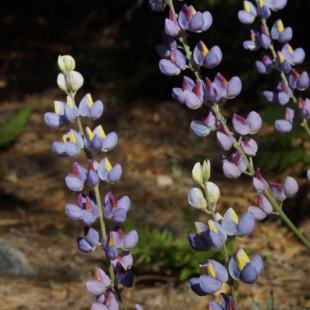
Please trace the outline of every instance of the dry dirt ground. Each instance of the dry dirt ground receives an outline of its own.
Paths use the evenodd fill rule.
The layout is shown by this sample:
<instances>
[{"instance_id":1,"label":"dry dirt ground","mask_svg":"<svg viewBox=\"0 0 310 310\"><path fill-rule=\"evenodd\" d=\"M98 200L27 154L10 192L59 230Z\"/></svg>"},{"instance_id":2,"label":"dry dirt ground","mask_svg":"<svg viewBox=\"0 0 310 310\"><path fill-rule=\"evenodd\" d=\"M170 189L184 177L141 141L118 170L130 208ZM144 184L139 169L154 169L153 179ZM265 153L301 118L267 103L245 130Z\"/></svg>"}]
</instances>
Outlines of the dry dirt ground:
<instances>
[{"instance_id":1,"label":"dry dirt ground","mask_svg":"<svg viewBox=\"0 0 310 310\"><path fill-rule=\"evenodd\" d=\"M76 245L76 237L81 231L81 223L70 221L63 211L66 203L75 201L75 195L66 188L64 178L70 171L70 159L59 158L50 151L52 142L60 139L61 132L47 127L43 120L44 112L53 110L53 100L63 100L64 95L55 89L42 94L25 98L24 102L2 102L0 106L2 119L29 104L36 104L24 131L13 144L1 150L0 172L2 177L0 183L0 237L24 253L32 272L32 276L14 276L4 271L0 271L0 310L36 310L61 309L87 310L95 299L86 291L85 281L92 278L92 271L95 266L104 267L103 253L99 250L87 255L79 252ZM243 213L249 205L256 204L249 179L226 180L222 175L219 160L219 151L213 135L201 141L190 132L189 124L195 113L184 109L174 102L145 102L125 103L99 93L93 99L100 98L105 104L106 111L100 121L107 133L114 129L119 137L119 145L108 156L112 163L121 163L124 171L122 179L112 187L116 196L129 195L133 204L128 216L138 225L149 225L153 227L172 227L175 235L184 233L181 223L181 208L187 207L187 192L194 184L191 178L191 170L194 163L209 158L213 166L212 180L221 188L221 196L218 207L220 211L232 207ZM265 262L265 269L253 286L237 283L237 292L241 309L251 309L250 297L254 298L263 309L267 309L267 302L270 291L273 290L276 309L300 309L310 308L310 265L309 254L292 233L274 218L258 224L252 236L237 241L236 248L243 247L261 255ZM137 276L133 289L123 289L124 302L130 310L136 302L143 305L145 310L166 309L179 309L194 310L207 309L208 298L200 298L190 291L187 283L178 284L174 277L144 273ZM293 212L298 212L303 221L300 225L306 234L310 235L306 216L300 212L300 205ZM165 185L157 183L161 175L170 178L171 184ZM284 175L271 175L272 181L282 181ZM294 167L287 171L293 177L299 176ZM206 221L205 217L197 212L200 221ZM83 154L79 154L78 161L84 161ZM97 160L103 157L96 153ZM229 289L223 285L223 292Z\"/></svg>"}]
</instances>

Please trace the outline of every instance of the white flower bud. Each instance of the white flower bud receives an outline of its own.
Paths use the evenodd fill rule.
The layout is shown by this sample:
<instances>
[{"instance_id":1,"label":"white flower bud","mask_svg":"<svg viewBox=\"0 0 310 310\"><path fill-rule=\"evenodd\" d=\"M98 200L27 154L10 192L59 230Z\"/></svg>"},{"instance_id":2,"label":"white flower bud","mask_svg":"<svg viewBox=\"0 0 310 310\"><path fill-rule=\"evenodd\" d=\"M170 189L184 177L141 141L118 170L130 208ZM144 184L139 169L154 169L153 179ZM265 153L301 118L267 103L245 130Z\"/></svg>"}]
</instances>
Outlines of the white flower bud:
<instances>
[{"instance_id":1,"label":"white flower bud","mask_svg":"<svg viewBox=\"0 0 310 310\"><path fill-rule=\"evenodd\" d=\"M58 65L61 71L64 73L67 71L73 71L75 68L75 61L72 56L66 55L64 56L59 56L58 59Z\"/></svg>"},{"instance_id":2,"label":"white flower bud","mask_svg":"<svg viewBox=\"0 0 310 310\"><path fill-rule=\"evenodd\" d=\"M188 201L191 206L200 209L205 210L207 206L207 202L203 196L203 194L201 190L199 188L195 187L190 190L188 194Z\"/></svg>"},{"instance_id":3,"label":"white flower bud","mask_svg":"<svg viewBox=\"0 0 310 310\"><path fill-rule=\"evenodd\" d=\"M208 180L209 180L210 176L210 162L208 159L207 161L205 160L202 165L200 163L196 163L192 171L192 176L194 180L194 181L201 185L205 185Z\"/></svg>"},{"instance_id":4,"label":"white flower bud","mask_svg":"<svg viewBox=\"0 0 310 310\"><path fill-rule=\"evenodd\" d=\"M220 196L220 191L218 186L212 182L207 182L207 190L210 201L212 204L217 202Z\"/></svg>"},{"instance_id":5,"label":"white flower bud","mask_svg":"<svg viewBox=\"0 0 310 310\"><path fill-rule=\"evenodd\" d=\"M76 92L83 84L84 82L84 80L82 76L79 72L73 71L69 72L66 72L65 75L61 73L59 74L58 75L57 79L57 83L60 89L67 93L69 93L72 91Z\"/></svg>"}]
</instances>

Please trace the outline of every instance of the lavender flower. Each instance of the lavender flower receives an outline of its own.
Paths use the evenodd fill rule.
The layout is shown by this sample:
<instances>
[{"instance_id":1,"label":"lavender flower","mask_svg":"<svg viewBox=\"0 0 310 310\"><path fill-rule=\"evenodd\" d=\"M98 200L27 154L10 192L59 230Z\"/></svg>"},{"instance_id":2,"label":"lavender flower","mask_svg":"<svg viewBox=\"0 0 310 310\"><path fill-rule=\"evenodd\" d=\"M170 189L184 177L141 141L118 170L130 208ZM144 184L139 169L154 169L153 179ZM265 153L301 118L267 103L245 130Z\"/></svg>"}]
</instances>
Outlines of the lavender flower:
<instances>
[{"instance_id":1,"label":"lavender flower","mask_svg":"<svg viewBox=\"0 0 310 310\"><path fill-rule=\"evenodd\" d=\"M239 249L230 260L228 265L228 269L231 276L235 280L240 279L242 282L250 284L256 282L258 275L263 271L264 265L262 259L259 255L254 255L251 260L249 258L243 249Z\"/></svg>"},{"instance_id":2,"label":"lavender flower","mask_svg":"<svg viewBox=\"0 0 310 310\"><path fill-rule=\"evenodd\" d=\"M206 31L211 25L213 20L211 15L210 13L206 11L202 13L195 10L193 6L188 6L184 4L179 14L179 16L178 20L179 24L182 29L187 30L194 32L199 32Z\"/></svg>"},{"instance_id":3,"label":"lavender flower","mask_svg":"<svg viewBox=\"0 0 310 310\"><path fill-rule=\"evenodd\" d=\"M197 295L202 296L213 294L218 291L221 287L223 283L227 282L228 278L228 274L226 269L223 265L212 259L208 259L205 264L200 264L200 269L203 274L199 277L194 278L190 279L190 287Z\"/></svg>"}]
</instances>

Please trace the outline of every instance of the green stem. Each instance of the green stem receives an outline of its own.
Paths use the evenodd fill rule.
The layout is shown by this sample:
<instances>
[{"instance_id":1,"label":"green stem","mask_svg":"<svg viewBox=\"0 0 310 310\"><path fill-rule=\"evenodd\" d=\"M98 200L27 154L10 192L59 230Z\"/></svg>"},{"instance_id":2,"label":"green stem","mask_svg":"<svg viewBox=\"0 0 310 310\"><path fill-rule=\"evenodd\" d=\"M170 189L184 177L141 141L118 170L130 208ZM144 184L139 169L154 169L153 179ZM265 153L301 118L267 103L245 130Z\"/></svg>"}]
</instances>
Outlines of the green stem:
<instances>
[{"instance_id":1,"label":"green stem","mask_svg":"<svg viewBox=\"0 0 310 310\"><path fill-rule=\"evenodd\" d=\"M304 119L301 124L302 128L303 126L305 130L309 137L310 135L310 130L306 119Z\"/></svg>"},{"instance_id":2,"label":"green stem","mask_svg":"<svg viewBox=\"0 0 310 310\"><path fill-rule=\"evenodd\" d=\"M274 199L271 195L266 189L263 193L268 200L281 218L286 224L295 234L310 252L310 244L308 240L303 236L297 228L290 220L283 211L277 204Z\"/></svg>"}]
</instances>

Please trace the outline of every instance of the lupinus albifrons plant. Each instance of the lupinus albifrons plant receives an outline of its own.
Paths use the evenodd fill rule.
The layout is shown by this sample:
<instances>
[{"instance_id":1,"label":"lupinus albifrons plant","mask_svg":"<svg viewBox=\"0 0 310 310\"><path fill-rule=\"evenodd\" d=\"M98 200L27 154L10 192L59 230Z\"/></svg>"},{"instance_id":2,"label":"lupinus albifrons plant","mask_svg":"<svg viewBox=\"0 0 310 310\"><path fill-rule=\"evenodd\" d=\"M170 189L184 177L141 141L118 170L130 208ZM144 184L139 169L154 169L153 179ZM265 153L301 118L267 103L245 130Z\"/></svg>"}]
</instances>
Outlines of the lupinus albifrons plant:
<instances>
[{"instance_id":1,"label":"lupinus albifrons plant","mask_svg":"<svg viewBox=\"0 0 310 310\"><path fill-rule=\"evenodd\" d=\"M231 288L232 299L221 293L221 304L210 302L209 309L236 309L237 302L234 287L234 281L239 280L249 284L254 282L263 269L263 261L259 255L255 255L250 259L243 249L239 249L232 257L228 257L225 244L227 237L241 237L250 235L254 229L256 220L261 220L271 213L279 215L310 251L310 244L286 216L282 209L282 202L287 198L294 196L298 190L298 183L291 177L286 177L283 185L265 180L262 176L260 168L255 168L252 160L258 150L258 145L252 137L262 126L262 120L258 112L252 111L246 118L237 114L233 114L232 123L235 134L230 129L220 110L221 105L237 96L241 90L241 80L235 76L228 80L219 72L213 80L202 76L201 67L212 69L220 63L223 57L220 47L216 46L208 49L205 43L200 40L192 49L188 43L188 37L192 31L198 33L208 30L212 23L212 15L207 11L198 13L193 6L184 4L179 12L175 11L173 0L149 0L150 6L154 11L164 11L168 5L169 11L162 34L163 44L157 45L156 50L160 57L159 68L162 73L168 76L177 75L188 69L194 77L194 79L184 75L182 87L172 89L172 95L175 100L191 109L207 106L208 112L202 120L193 120L190 126L192 131L199 137L206 137L211 131L215 131L218 144L225 151L233 150L229 156L222 156L223 173L228 178L237 178L242 174L250 175L254 191L257 195L257 205L249 207L247 212L238 217L232 208L228 209L223 216L216 211L216 204L220 196L220 189L210 181L210 162L197 163L193 169L193 177L197 185L189 191L188 200L190 205L211 215L207 224L195 222L197 232L189 234L189 242L195 251L207 251L212 247L223 250L225 266L208 258L205 263L200 264L201 276L190 280L191 289L200 296L212 294L219 290L224 282L228 282ZM301 89L309 86L309 79L306 73L299 74L291 67L301 62L304 57L302 51L298 49L294 52L290 46L286 45L281 51L270 56L265 56L263 61L256 66L262 70L269 71L276 67L281 73L282 80L279 87L280 92L268 92L264 95L271 100L277 100L284 104L293 96L289 87ZM252 41L244 43L245 47L254 50L261 47L274 50L271 39L287 42L292 30L284 30L281 22L278 21L272 29L272 39L265 22L272 10L282 9L287 1L267 1L259 0L256 6L245 0L245 10L239 13L239 20L250 23L259 15L263 23L262 33L251 31ZM289 74L289 83L284 75ZM308 110L301 110L308 116Z\"/></svg>"},{"instance_id":2,"label":"lupinus albifrons plant","mask_svg":"<svg viewBox=\"0 0 310 310\"><path fill-rule=\"evenodd\" d=\"M117 144L118 138L115 132L106 134L100 124L93 130L88 127L83 128L82 118L96 120L100 118L104 110L103 103L99 100L93 102L90 94L85 95L77 106L75 102L75 95L84 83L82 75L75 70L75 60L70 56L59 56L58 65L61 71L57 78L57 84L67 95L66 102L60 101L54 101L55 112L47 112L44 118L48 126L54 129L66 126L62 140L53 143L53 151L60 157L76 157L83 149L87 160L87 168L77 162L72 162L72 173L68 174L65 180L69 189L77 193L76 203L68 203L65 207L66 214L73 220L81 220L84 227L84 236L77 238L77 245L82 252L87 253L95 251L99 247L103 247L107 260L108 273L97 267L94 270L94 280L90 280L86 284L88 291L96 297L96 301L91 305L91 310L112 310L125 309L119 290L119 284L130 288L133 284L133 275L130 269L133 264L133 258L130 250L135 247L138 241L138 236L135 230L129 231L126 235L118 225L124 222L131 203L128 195L117 199L111 191L106 193L103 204L101 202L101 195L99 189L99 185L115 183L121 178L122 169L120 164L112 165L106 156L98 162L94 160L92 152L107 152L113 149ZM115 225L112 231L106 232L104 218L114 221ZM99 217L100 227L100 232L91 227L95 222ZM91 189L88 194L82 193L86 185ZM136 305L135 310L142 310L141 306ZM76 130L72 129L74 125Z\"/></svg>"},{"instance_id":3,"label":"lupinus albifrons plant","mask_svg":"<svg viewBox=\"0 0 310 310\"><path fill-rule=\"evenodd\" d=\"M290 131L293 125L297 123L301 118L301 124L310 136L310 130L307 122L310 118L310 101L308 98L304 99L296 97L296 90L302 91L309 87L310 82L308 73L304 71L300 74L294 67L300 64L304 61L305 53L301 47L294 50L288 42L292 39L293 31L291 27L285 27L281 19L279 19L269 28L267 22L273 11L277 11L282 9L286 6L287 0L279 0L275 1L267 0L264 1L256 1L255 5L249 1L244 1L244 9L238 12L238 16L240 21L245 24L252 24L255 20L259 20L261 24L261 31L251 30L251 40L244 41L243 45L245 49L252 51L256 51L262 48L268 51L260 61L256 61L255 66L258 72L262 74L267 74L276 69L279 73L279 80L276 81L274 89L264 91L263 95L267 102L272 103L278 103L283 106L291 104L291 108L287 107L284 118L275 121L275 126L278 131L284 133ZM294 113L299 109L299 115Z\"/></svg>"}]
</instances>

